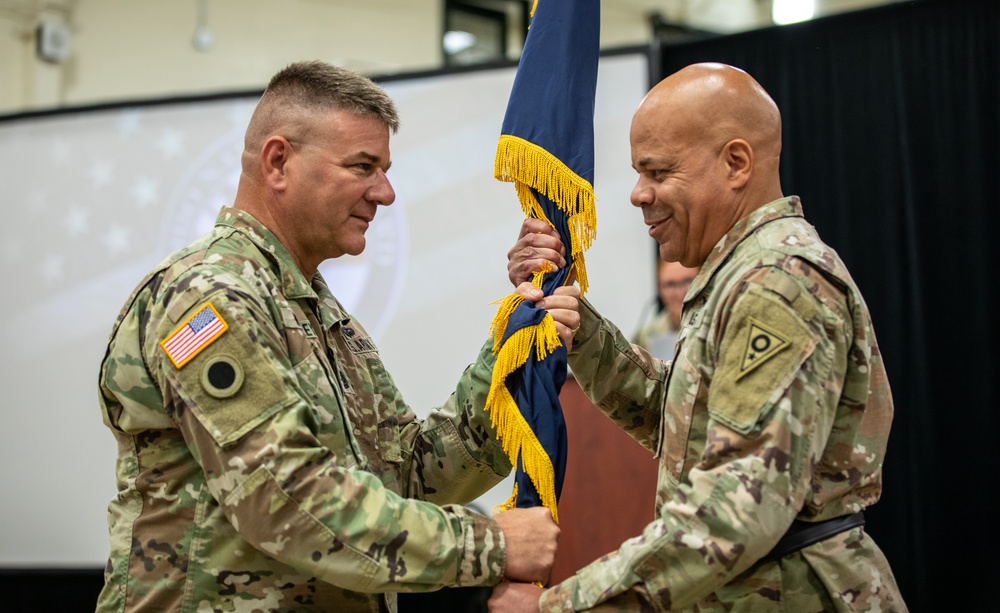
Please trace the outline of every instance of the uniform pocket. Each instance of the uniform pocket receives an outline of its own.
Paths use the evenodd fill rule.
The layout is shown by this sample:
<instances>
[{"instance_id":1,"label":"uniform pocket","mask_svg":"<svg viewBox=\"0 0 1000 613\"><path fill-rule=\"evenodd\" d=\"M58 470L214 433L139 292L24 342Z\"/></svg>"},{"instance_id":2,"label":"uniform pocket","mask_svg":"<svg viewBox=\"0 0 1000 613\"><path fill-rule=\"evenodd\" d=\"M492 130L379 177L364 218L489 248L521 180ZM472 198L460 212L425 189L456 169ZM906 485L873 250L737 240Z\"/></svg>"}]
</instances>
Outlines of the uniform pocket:
<instances>
[{"instance_id":1,"label":"uniform pocket","mask_svg":"<svg viewBox=\"0 0 1000 613\"><path fill-rule=\"evenodd\" d=\"M372 378L372 383L375 389L375 408L377 419L377 427L378 451L381 458L392 463L402 463L403 459L401 449L400 438L399 417L401 410L405 412L405 407L398 391L380 359L376 357L366 357L367 366Z\"/></svg>"},{"instance_id":2,"label":"uniform pocket","mask_svg":"<svg viewBox=\"0 0 1000 613\"><path fill-rule=\"evenodd\" d=\"M678 345L667 388L666 403L663 413L660 447L660 464L661 478L666 476L673 485L679 483L687 457L688 444L695 415L695 407L705 394L703 389L701 370L694 365L687 354L691 351L691 339L682 339Z\"/></svg>"}]
</instances>

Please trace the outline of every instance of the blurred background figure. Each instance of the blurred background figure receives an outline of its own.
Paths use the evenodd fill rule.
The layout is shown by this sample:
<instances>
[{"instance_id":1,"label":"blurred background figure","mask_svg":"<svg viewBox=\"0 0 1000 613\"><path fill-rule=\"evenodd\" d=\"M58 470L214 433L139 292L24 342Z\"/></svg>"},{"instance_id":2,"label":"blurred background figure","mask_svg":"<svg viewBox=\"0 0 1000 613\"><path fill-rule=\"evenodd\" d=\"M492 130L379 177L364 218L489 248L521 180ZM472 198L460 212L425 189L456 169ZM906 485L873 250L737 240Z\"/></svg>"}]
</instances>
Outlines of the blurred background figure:
<instances>
[{"instance_id":1,"label":"blurred background figure","mask_svg":"<svg viewBox=\"0 0 1000 613\"><path fill-rule=\"evenodd\" d=\"M677 262L668 262L658 259L657 274L657 285L659 310L649 321L642 325L633 340L656 357L665 360L671 359L678 335L684 298L692 282L699 272L699 268L688 268Z\"/></svg>"}]
</instances>

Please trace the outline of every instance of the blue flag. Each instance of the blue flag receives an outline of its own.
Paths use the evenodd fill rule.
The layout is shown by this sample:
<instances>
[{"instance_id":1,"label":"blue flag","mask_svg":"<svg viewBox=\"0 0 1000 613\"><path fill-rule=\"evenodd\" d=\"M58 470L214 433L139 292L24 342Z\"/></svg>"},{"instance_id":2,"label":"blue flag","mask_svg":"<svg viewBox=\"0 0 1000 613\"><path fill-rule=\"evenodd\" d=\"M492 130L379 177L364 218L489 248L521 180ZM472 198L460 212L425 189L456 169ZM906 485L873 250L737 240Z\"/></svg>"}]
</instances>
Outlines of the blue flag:
<instances>
[{"instance_id":1,"label":"blue flag","mask_svg":"<svg viewBox=\"0 0 1000 613\"><path fill-rule=\"evenodd\" d=\"M537 0L505 115L496 156L495 175L498 180L513 182L525 215L547 220L558 232L567 250L567 266L557 271L541 271L532 281L548 296L574 273L583 295L588 285L583 255L596 236L596 216L593 183L594 149L594 108L599 50L600 0ZM514 492L506 508L545 505L558 522L557 500L561 490L566 458L566 432L558 396L566 377L566 353L550 315L513 294L501 301L492 329L497 360L486 405L504 448L516 467Z\"/></svg>"}]
</instances>

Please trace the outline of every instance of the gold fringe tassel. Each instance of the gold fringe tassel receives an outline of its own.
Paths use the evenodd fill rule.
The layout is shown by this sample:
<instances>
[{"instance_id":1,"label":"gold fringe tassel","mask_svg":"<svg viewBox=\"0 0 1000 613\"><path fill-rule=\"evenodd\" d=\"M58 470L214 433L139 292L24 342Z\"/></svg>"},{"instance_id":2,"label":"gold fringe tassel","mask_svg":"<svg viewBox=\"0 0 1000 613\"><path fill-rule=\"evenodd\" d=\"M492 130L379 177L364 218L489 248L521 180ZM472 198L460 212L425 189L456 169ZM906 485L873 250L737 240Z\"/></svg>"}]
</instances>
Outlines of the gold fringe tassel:
<instances>
[{"instance_id":1,"label":"gold fringe tassel","mask_svg":"<svg viewBox=\"0 0 1000 613\"><path fill-rule=\"evenodd\" d=\"M494 340L493 353L497 353L500 349L500 344L506 330L508 322L510 316L524 300L519 294L513 293L491 304L499 304L496 314L491 322L490 333Z\"/></svg>"},{"instance_id":2,"label":"gold fringe tassel","mask_svg":"<svg viewBox=\"0 0 1000 613\"><path fill-rule=\"evenodd\" d=\"M500 346L511 315L523 300L518 294L512 294L498 301L498 310L491 324L496 362L485 409L489 412L505 452L515 466L520 456L522 466L538 492L543 505L551 511L554 521L559 522L555 493L555 476L551 460L524 418L505 384L505 380L512 372L526 363L533 349L540 362L562 344L553 320L548 313L539 325L516 331ZM577 174L556 157L541 147L518 137L504 134L499 139L494 171L495 179L513 183L525 215L545 220L551 225L533 190L543 194L566 215L570 236L570 252L574 261L573 268L583 296L589 286L583 254L596 238L596 201L592 184ZM533 276L532 283L541 289L546 272L551 272L551 266ZM517 495L516 484L511 499L493 510L514 508Z\"/></svg>"},{"instance_id":3,"label":"gold fringe tassel","mask_svg":"<svg viewBox=\"0 0 1000 613\"><path fill-rule=\"evenodd\" d=\"M527 216L548 220L531 190L537 190L556 204L566 215L571 241L570 250L574 260L574 267L583 296L589 286L583 254L592 244L596 236L596 201L592 184L578 175L556 157L538 145L512 135L504 134L499 139L495 163L494 176L499 180L514 183L522 209Z\"/></svg>"},{"instance_id":4,"label":"gold fringe tassel","mask_svg":"<svg viewBox=\"0 0 1000 613\"><path fill-rule=\"evenodd\" d=\"M561 343L552 317L548 313L539 325L519 330L511 335L498 353L490 389L485 405L493 425L499 434L502 446L509 459L515 467L520 454L521 463L539 494L543 505L551 511L554 520L558 522L558 513L555 494L555 481L554 470L550 459L520 411L504 382L507 376L526 362L531 350L535 351L539 361L552 353ZM504 506L511 504L517 492L511 498Z\"/></svg>"},{"instance_id":5,"label":"gold fringe tassel","mask_svg":"<svg viewBox=\"0 0 1000 613\"><path fill-rule=\"evenodd\" d=\"M504 298L493 302L490 304L498 304L498 310L491 323L490 334L494 339L493 353L496 353L500 348L500 344L506 329L510 316L523 301L523 299L518 293L513 293ZM543 284L545 274L553 270L551 263L546 262L545 268L541 271L534 273L532 280L533 285L541 289Z\"/></svg>"},{"instance_id":6,"label":"gold fringe tassel","mask_svg":"<svg viewBox=\"0 0 1000 613\"><path fill-rule=\"evenodd\" d=\"M500 504L492 506L492 510L495 515L511 509L516 508L516 500L518 492L518 485L515 481L513 488L512 493L508 500Z\"/></svg>"}]
</instances>

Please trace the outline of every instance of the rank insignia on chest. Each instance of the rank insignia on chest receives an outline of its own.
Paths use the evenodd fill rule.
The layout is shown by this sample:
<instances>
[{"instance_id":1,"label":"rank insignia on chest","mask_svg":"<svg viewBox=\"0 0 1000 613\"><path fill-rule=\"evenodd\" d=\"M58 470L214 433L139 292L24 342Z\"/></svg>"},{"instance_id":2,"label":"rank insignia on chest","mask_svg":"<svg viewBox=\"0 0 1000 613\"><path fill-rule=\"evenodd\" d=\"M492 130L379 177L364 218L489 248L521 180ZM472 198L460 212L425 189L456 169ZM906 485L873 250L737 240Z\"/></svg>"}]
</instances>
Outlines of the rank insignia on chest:
<instances>
[{"instance_id":1,"label":"rank insignia on chest","mask_svg":"<svg viewBox=\"0 0 1000 613\"><path fill-rule=\"evenodd\" d=\"M789 346L789 342L778 333L754 318L750 317L747 332L746 342L738 379L752 371L782 350Z\"/></svg>"},{"instance_id":2,"label":"rank insignia on chest","mask_svg":"<svg viewBox=\"0 0 1000 613\"><path fill-rule=\"evenodd\" d=\"M159 344L178 370L228 330L228 326L213 305L209 302L199 309Z\"/></svg>"}]
</instances>

